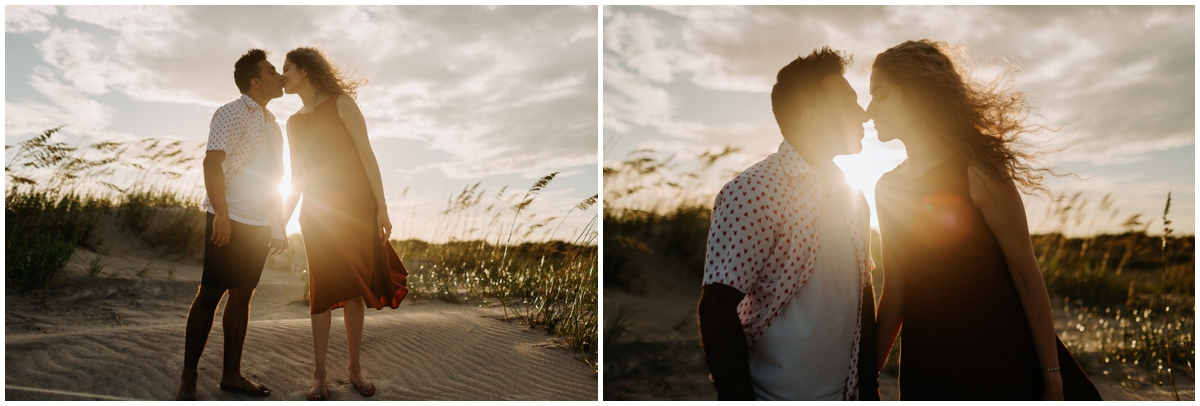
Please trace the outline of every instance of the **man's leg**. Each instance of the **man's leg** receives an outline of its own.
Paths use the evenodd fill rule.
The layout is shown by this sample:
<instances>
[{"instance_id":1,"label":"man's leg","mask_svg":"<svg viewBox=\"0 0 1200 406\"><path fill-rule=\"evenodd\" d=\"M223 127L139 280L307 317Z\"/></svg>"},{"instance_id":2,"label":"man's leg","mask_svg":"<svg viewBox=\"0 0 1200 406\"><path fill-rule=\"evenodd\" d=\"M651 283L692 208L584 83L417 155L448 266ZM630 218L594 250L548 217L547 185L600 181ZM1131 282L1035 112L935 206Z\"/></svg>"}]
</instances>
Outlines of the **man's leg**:
<instances>
[{"instance_id":1,"label":"man's leg","mask_svg":"<svg viewBox=\"0 0 1200 406\"><path fill-rule=\"evenodd\" d=\"M240 367L245 338L247 333L250 302L254 292L254 287L229 288L229 298L226 303L223 315L224 343L222 389L262 396L269 394L265 387L251 381L242 375Z\"/></svg>"},{"instance_id":2,"label":"man's leg","mask_svg":"<svg viewBox=\"0 0 1200 406\"><path fill-rule=\"evenodd\" d=\"M177 391L176 400L195 400L198 362L205 347L215 314L216 309L225 290L209 288L200 286L189 312L186 324L185 341L185 356L180 386Z\"/></svg>"}]
</instances>

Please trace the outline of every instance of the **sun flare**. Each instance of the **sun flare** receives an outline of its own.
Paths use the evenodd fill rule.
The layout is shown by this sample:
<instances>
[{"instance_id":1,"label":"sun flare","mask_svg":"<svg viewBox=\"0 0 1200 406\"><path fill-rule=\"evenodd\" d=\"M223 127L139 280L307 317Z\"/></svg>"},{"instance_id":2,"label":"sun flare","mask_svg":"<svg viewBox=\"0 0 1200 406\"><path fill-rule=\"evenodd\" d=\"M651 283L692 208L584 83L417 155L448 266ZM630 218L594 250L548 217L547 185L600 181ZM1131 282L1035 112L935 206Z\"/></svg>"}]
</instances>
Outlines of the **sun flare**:
<instances>
[{"instance_id":1,"label":"sun flare","mask_svg":"<svg viewBox=\"0 0 1200 406\"><path fill-rule=\"evenodd\" d=\"M866 192L873 191L876 183L883 174L896 167L904 159L902 155L899 160L891 160L892 156L885 151L870 151L865 148L862 153L855 155L838 157L835 162L844 172L846 181L852 188Z\"/></svg>"},{"instance_id":2,"label":"sun flare","mask_svg":"<svg viewBox=\"0 0 1200 406\"><path fill-rule=\"evenodd\" d=\"M869 129L863 141L863 149L859 154L839 156L833 160L839 166L845 175L847 183L856 190L861 190L868 193L873 192L876 183L883 174L893 169L906 158L903 148L895 148L899 142L893 142L886 144L879 141L873 129Z\"/></svg>"},{"instance_id":3,"label":"sun flare","mask_svg":"<svg viewBox=\"0 0 1200 406\"><path fill-rule=\"evenodd\" d=\"M845 175L846 182L854 189L863 191L871 210L871 224L873 228L879 227L875 208L874 191L876 183L883 174L893 169L907 158L901 142L893 141L885 144L879 141L873 126L870 122L866 127L862 150L859 154L839 156L834 159L834 163L838 165Z\"/></svg>"},{"instance_id":4,"label":"sun flare","mask_svg":"<svg viewBox=\"0 0 1200 406\"><path fill-rule=\"evenodd\" d=\"M278 186L277 190L281 196L286 198L291 192L292 188L290 182L286 181L282 181Z\"/></svg>"}]
</instances>

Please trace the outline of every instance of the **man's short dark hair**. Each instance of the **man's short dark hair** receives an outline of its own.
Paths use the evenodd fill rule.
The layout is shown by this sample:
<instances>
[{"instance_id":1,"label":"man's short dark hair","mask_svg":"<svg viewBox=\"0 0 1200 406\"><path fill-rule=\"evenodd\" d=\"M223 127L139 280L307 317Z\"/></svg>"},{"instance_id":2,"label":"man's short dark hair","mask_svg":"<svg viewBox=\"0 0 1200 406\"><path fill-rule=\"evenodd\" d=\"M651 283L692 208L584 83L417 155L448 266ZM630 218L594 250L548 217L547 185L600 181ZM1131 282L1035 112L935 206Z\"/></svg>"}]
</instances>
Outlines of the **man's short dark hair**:
<instances>
[{"instance_id":1,"label":"man's short dark hair","mask_svg":"<svg viewBox=\"0 0 1200 406\"><path fill-rule=\"evenodd\" d=\"M777 80L771 92L772 111L782 131L786 124L798 119L801 111L805 108L820 108L828 93L820 81L830 75L843 75L846 67L850 65L852 59L839 51L833 51L827 46L815 50L807 56L800 56L781 69L777 75Z\"/></svg>"},{"instance_id":2,"label":"man's short dark hair","mask_svg":"<svg viewBox=\"0 0 1200 406\"><path fill-rule=\"evenodd\" d=\"M248 51L235 62L234 77L235 83L242 94L246 93L251 87L251 80L256 78L261 79L258 62L266 59L267 52L263 50L255 48Z\"/></svg>"}]
</instances>

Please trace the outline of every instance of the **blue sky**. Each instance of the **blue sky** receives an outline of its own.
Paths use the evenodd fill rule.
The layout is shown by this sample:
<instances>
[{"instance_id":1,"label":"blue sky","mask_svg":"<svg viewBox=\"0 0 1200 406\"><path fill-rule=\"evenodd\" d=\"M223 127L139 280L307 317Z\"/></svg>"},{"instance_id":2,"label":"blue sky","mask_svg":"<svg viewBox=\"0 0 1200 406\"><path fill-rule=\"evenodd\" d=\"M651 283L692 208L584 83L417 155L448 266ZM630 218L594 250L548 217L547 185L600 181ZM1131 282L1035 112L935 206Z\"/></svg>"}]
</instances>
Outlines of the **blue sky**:
<instances>
[{"instance_id":1,"label":"blue sky","mask_svg":"<svg viewBox=\"0 0 1200 406\"><path fill-rule=\"evenodd\" d=\"M683 163L702 152L737 146L741 150L724 160L690 191L694 201L710 204L718 188L739 170L775 151L781 139L770 109L769 93L776 71L797 56L826 45L853 53L855 63L846 74L864 108L869 104L869 66L877 54L906 40L926 37L964 47L978 79L992 78L1012 63L1022 68L1016 80L1034 107L1034 122L1062 127L1060 131L1027 139L1048 152L1043 161L1081 177L1050 178L1048 184L1056 194L1080 194L1086 216L1071 218L1065 227L1047 216L1047 200L1025 196L1030 225L1035 232L1062 228L1072 235L1121 230L1117 224L1135 213L1152 220L1150 232L1162 229L1160 220L1168 191L1172 193L1171 225L1181 233L1194 233L1195 161L1195 7L920 7L900 6L858 7L774 6L662 7L612 6L604 8L604 164L612 167L638 150L650 149ZM873 182L905 159L901 142L880 143L869 122L862 155L837 158L852 182L861 185L873 207ZM1112 193L1113 205L1103 212L1096 208L1103 196Z\"/></svg>"},{"instance_id":2,"label":"blue sky","mask_svg":"<svg viewBox=\"0 0 1200 406\"><path fill-rule=\"evenodd\" d=\"M478 182L489 199L507 185L510 198L550 172L561 172L528 210L540 219L563 216L578 202L597 193L597 7L306 7L284 6L236 7L160 7L6 6L5 11L5 144L10 144L64 123L63 138L83 142L164 138L199 143L205 140L214 109L240 96L231 76L234 61L250 47L270 50L269 60L281 69L286 51L302 46L318 46L340 64L369 79L357 99L365 115L372 144L378 159L398 238L438 239L438 217L449 197ZM286 95L268 104L282 125L301 105L298 96ZM557 237L562 238L584 228L597 209L570 214ZM197 167L188 176L196 186L200 175ZM294 218L290 231L299 231Z\"/></svg>"}]
</instances>

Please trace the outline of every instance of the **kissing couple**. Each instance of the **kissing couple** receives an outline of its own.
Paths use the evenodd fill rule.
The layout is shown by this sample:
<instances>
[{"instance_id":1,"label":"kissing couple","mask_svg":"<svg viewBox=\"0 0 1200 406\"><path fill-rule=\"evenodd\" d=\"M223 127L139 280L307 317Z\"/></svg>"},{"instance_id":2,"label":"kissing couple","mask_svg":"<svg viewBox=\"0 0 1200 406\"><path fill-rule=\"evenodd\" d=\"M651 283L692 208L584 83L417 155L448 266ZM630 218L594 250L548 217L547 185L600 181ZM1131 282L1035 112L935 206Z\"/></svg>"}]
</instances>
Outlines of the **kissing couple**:
<instances>
[{"instance_id":1,"label":"kissing couple","mask_svg":"<svg viewBox=\"0 0 1200 406\"><path fill-rule=\"evenodd\" d=\"M234 63L233 78L241 96L216 110L211 121L203 167L207 196L200 208L207 212L202 282L187 316L183 370L176 400L196 400L198 362L205 347L219 301L228 292L222 319L224 338L221 390L255 396L270 396L270 389L245 377L241 371L242 352L248 327L250 302L268 256L283 252L288 246L284 226L303 197L299 219L307 260L315 367L307 399L324 401L328 396L325 363L333 308L343 308L349 348L348 379L365 398L374 395L377 388L362 374L361 353L365 308L397 308L407 293L405 269L388 239L392 230L378 164L369 142L366 122L355 100L357 88L366 81L350 79L316 48L304 47L287 52L281 74L267 59L266 51L251 48ZM290 194L281 196L283 135L274 115L265 106L285 93L298 95L304 106L286 121L292 175Z\"/></svg>"},{"instance_id":2,"label":"kissing couple","mask_svg":"<svg viewBox=\"0 0 1200 406\"><path fill-rule=\"evenodd\" d=\"M865 111L844 75L849 59L826 47L794 60L780 70L771 93L772 109L783 138L778 151L740 173L716 195L707 244L702 295L697 308L703 350L720 400L879 400L878 376L898 335L903 334L899 380L900 400L1100 400L1099 393L1054 332L1050 299L1033 251L1020 192L1046 191L1039 169L1026 162L1035 155L1016 149L1013 140L1038 128L1024 120L1029 107L1020 92L973 82L945 43L918 39L894 46L875 57L870 78L871 102ZM908 159L880 178L876 187L884 283L877 310L871 272L875 265L870 252L870 212L863 192L850 189L832 158L862 151L863 123L872 119L881 141L901 140Z\"/></svg>"}]
</instances>

